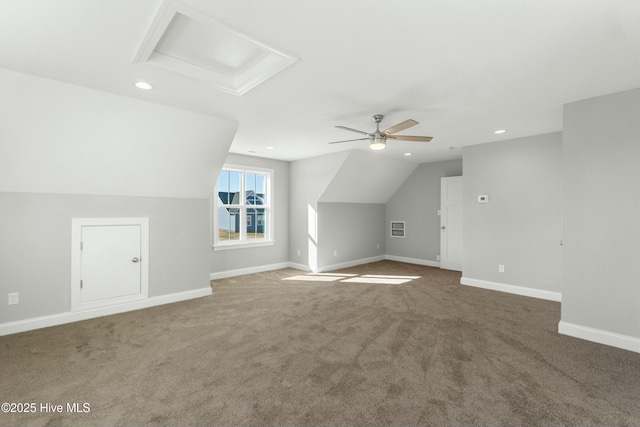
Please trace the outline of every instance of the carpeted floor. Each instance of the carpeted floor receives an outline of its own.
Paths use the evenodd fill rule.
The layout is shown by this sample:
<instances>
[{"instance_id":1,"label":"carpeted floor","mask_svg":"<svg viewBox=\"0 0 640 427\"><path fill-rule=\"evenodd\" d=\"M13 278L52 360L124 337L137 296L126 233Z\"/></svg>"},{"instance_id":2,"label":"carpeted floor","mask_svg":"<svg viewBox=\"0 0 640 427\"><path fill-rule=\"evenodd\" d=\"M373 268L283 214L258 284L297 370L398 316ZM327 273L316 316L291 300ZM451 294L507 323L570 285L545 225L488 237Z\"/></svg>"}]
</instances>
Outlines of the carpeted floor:
<instances>
[{"instance_id":1,"label":"carpeted floor","mask_svg":"<svg viewBox=\"0 0 640 427\"><path fill-rule=\"evenodd\" d=\"M502 425L640 425L640 354L558 335L560 304L459 285L460 273L387 261L340 270L357 276L312 276L290 269L213 281L214 295L210 297L4 337L0 337L0 402L36 403L36 413L0 414L0 425L130 426L155 425L243 426L320 425L327 426ZM63 406L63 413L46 413L40 405L48 403ZM402 278L362 277L366 275L420 276L401 284ZM89 413L67 413L67 403L75 403ZM361 281L393 283L357 283Z\"/></svg>"}]
</instances>

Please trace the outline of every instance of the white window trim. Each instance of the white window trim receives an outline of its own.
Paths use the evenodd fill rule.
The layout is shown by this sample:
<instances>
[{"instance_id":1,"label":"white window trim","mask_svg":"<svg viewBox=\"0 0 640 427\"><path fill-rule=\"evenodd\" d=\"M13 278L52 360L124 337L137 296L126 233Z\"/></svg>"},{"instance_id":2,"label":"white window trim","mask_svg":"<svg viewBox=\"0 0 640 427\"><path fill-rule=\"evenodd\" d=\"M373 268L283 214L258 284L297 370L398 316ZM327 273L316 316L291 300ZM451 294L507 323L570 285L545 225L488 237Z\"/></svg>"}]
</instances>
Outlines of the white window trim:
<instances>
[{"instance_id":1,"label":"white window trim","mask_svg":"<svg viewBox=\"0 0 640 427\"><path fill-rule=\"evenodd\" d=\"M241 240L235 241L220 241L218 229L218 211L219 207L218 184L217 178L212 201L211 217L212 231L212 247L214 251L240 249L275 245L274 218L274 170L272 169L241 165L229 164L224 164L221 170L228 170L242 173L241 178L241 188L244 192L244 177L246 173L261 173L267 175L267 181L266 185L267 191L266 204L262 206L266 209L267 219L265 222L267 229L265 238L247 240L246 237L242 240L246 232L245 227L241 227ZM246 206L240 209L241 214L240 223L246 222Z\"/></svg>"}]
</instances>

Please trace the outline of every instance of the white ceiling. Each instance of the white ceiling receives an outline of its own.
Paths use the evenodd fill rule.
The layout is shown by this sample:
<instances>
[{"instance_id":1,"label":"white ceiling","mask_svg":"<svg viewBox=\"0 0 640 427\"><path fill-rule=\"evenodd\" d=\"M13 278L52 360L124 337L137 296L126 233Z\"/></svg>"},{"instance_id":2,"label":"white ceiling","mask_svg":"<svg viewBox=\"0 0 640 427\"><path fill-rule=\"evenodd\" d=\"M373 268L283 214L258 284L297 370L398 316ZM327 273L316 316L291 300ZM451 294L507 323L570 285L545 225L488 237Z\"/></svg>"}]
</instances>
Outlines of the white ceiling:
<instances>
[{"instance_id":1,"label":"white ceiling","mask_svg":"<svg viewBox=\"0 0 640 427\"><path fill-rule=\"evenodd\" d=\"M562 130L562 104L640 87L640 1L636 0L288 0L184 0L191 6L237 30L300 59L293 65L241 96L221 92L210 85L146 63L134 63L134 59L161 4L161 0L1 0L0 5L0 67L237 121L241 124L230 151L290 161L353 148L366 149L366 141L329 145L330 141L357 138L357 134L334 128L337 124L367 131L375 129L371 115L385 113L382 129L411 117L421 123L402 133L435 136L431 143L391 141L380 155L401 158L404 152L413 152L412 161L425 162L461 157L461 146ZM149 81L156 89L142 92L132 85L137 80ZM498 128L509 129L503 136L492 134Z\"/></svg>"}]
</instances>

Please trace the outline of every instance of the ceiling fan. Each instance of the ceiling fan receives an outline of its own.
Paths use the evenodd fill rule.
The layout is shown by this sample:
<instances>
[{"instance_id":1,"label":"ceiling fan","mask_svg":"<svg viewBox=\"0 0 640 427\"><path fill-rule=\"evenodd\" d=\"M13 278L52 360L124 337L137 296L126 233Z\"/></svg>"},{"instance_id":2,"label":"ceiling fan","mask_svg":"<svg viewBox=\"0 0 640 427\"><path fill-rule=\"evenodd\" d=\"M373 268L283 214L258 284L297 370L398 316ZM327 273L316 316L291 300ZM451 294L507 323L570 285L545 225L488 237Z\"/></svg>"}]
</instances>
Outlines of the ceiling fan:
<instances>
[{"instance_id":1,"label":"ceiling fan","mask_svg":"<svg viewBox=\"0 0 640 427\"><path fill-rule=\"evenodd\" d=\"M388 139L412 141L423 142L430 142L434 137L422 136L394 135L396 133L418 124L417 121L410 119L395 125L381 132L379 129L379 125L384 117L382 114L376 114L372 117L376 125L376 130L374 133L370 133L343 126L334 126L338 128L366 135L365 138L354 139L331 142L329 144L341 143L346 142L364 140L369 140L369 146L371 150L383 150L386 146L386 140Z\"/></svg>"}]
</instances>

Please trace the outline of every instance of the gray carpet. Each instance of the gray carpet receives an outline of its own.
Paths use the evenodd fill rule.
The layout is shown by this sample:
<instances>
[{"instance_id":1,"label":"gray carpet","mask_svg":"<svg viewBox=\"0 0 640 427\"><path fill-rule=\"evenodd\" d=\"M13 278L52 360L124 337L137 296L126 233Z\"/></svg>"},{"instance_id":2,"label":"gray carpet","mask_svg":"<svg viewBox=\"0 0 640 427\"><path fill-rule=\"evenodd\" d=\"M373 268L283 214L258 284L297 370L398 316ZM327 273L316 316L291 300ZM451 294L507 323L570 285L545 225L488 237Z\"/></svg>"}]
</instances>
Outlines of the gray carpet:
<instances>
[{"instance_id":1,"label":"gray carpet","mask_svg":"<svg viewBox=\"0 0 640 427\"><path fill-rule=\"evenodd\" d=\"M489 425L640 425L640 354L558 335L559 303L461 286L459 273L388 261L341 270L351 274L421 276L405 283L348 283L337 281L282 280L305 273L290 269L213 281L214 296L0 338L0 401L38 404L35 414L0 414L0 426L237 425L247 426L314 425L342 426ZM89 413L66 413L66 403L89 403ZM42 413L40 403L63 404L63 414Z\"/></svg>"}]
</instances>

